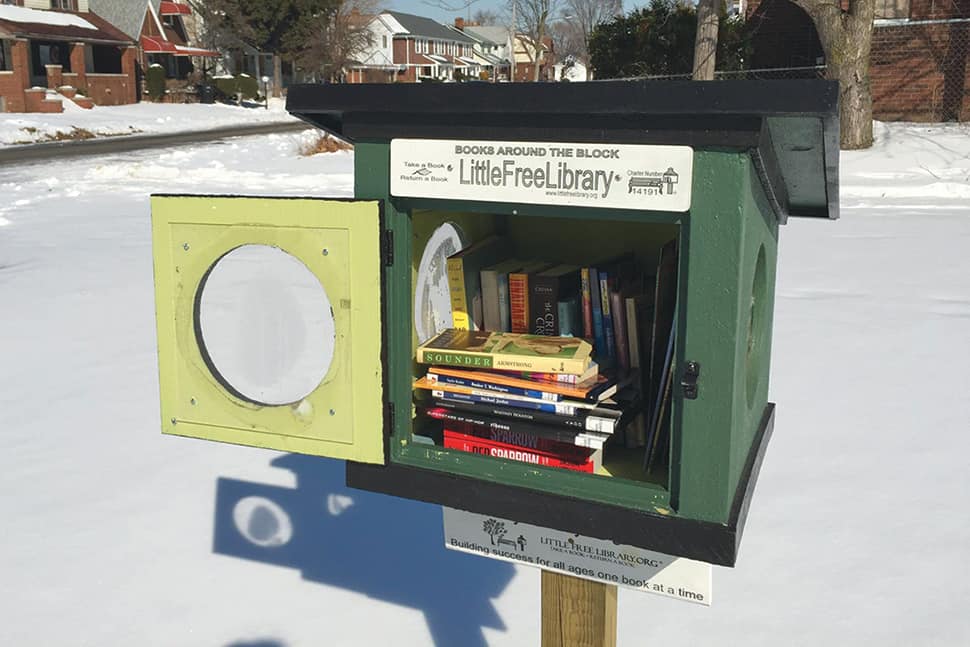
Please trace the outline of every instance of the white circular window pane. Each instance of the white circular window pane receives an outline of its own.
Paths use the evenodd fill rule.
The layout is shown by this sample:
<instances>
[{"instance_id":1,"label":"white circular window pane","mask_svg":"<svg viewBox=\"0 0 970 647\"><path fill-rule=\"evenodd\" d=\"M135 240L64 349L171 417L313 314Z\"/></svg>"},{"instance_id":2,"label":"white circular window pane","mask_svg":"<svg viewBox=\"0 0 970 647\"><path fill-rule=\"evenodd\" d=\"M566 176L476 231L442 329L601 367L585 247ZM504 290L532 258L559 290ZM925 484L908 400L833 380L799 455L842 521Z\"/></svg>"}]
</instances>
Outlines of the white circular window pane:
<instances>
[{"instance_id":1,"label":"white circular window pane","mask_svg":"<svg viewBox=\"0 0 970 647\"><path fill-rule=\"evenodd\" d=\"M450 296L447 273L447 258L464 247L462 232L455 224L447 222L436 228L424 248L418 269L414 306L414 318L415 328L419 343L426 341L441 331L453 327Z\"/></svg>"},{"instance_id":2,"label":"white circular window pane","mask_svg":"<svg viewBox=\"0 0 970 647\"><path fill-rule=\"evenodd\" d=\"M312 392L322 381L330 368L335 348L335 324L329 299L322 285L301 261L278 248L262 245L245 245L230 252L216 262L202 288L197 313L202 345L218 378L245 398L261 404L280 405L298 402Z\"/></svg>"}]
</instances>

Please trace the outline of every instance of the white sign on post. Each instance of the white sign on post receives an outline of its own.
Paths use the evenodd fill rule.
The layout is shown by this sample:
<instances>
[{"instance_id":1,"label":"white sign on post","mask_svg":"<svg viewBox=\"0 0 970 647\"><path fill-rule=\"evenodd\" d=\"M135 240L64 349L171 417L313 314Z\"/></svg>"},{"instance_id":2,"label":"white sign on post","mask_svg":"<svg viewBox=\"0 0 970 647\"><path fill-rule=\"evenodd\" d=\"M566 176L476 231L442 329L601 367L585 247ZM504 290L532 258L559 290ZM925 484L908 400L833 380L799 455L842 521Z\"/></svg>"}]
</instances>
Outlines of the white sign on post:
<instances>
[{"instance_id":1,"label":"white sign on post","mask_svg":"<svg viewBox=\"0 0 970 647\"><path fill-rule=\"evenodd\" d=\"M444 539L447 548L501 560L539 567L543 569L709 606L712 601L712 566L707 563L671 556L631 546L617 544L605 540L582 537L574 534L443 507Z\"/></svg>"},{"instance_id":2,"label":"white sign on post","mask_svg":"<svg viewBox=\"0 0 970 647\"><path fill-rule=\"evenodd\" d=\"M684 212L690 210L693 148L685 146L485 141L393 139L391 143L390 192L392 196L517 203Z\"/></svg>"}]
</instances>

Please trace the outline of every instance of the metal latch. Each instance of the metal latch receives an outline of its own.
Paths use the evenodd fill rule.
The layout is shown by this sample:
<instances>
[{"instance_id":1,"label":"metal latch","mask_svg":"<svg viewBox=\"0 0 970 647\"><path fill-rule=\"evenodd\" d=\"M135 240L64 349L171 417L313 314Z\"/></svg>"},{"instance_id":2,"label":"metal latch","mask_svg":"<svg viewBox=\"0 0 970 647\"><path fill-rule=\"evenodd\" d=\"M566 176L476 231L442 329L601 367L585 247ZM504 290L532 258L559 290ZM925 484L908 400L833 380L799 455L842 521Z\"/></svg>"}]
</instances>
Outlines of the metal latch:
<instances>
[{"instance_id":1,"label":"metal latch","mask_svg":"<svg viewBox=\"0 0 970 647\"><path fill-rule=\"evenodd\" d=\"M683 377L681 382L681 386L683 390L683 396L687 399L696 399L698 395L698 387L697 383L700 372L700 363L693 361L688 361L685 366Z\"/></svg>"}]
</instances>

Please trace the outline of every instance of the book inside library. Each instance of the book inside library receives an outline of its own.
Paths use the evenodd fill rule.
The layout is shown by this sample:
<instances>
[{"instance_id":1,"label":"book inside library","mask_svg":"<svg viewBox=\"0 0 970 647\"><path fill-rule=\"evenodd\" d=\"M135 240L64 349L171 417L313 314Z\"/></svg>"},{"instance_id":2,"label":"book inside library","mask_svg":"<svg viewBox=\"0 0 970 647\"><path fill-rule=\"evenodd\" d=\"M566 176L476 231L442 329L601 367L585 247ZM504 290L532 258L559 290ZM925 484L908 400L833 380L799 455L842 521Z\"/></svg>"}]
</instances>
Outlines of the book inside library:
<instances>
[{"instance_id":1,"label":"book inside library","mask_svg":"<svg viewBox=\"0 0 970 647\"><path fill-rule=\"evenodd\" d=\"M632 488L668 489L672 421L671 400L676 332L680 229L676 222L638 218L594 219L583 216L584 209L541 209L540 214L462 213L411 209L412 367L410 434L400 443L451 465L476 465L480 474L520 472L530 486L543 474L581 494L626 484Z\"/></svg>"}]
</instances>

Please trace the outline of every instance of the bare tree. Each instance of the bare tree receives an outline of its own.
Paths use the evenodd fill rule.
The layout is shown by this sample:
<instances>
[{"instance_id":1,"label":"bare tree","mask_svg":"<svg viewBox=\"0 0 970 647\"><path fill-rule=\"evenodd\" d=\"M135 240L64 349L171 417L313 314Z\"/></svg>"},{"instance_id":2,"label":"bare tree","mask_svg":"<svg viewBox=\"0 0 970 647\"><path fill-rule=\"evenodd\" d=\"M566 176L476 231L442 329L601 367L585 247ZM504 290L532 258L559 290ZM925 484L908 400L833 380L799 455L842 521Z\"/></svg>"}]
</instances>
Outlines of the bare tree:
<instances>
[{"instance_id":1,"label":"bare tree","mask_svg":"<svg viewBox=\"0 0 970 647\"><path fill-rule=\"evenodd\" d=\"M308 47L295 58L294 63L304 70L332 81L338 81L349 64L359 60L373 44L373 35L368 25L373 16L378 10L379 0L340 0L332 12L320 15L316 24Z\"/></svg>"},{"instance_id":2,"label":"bare tree","mask_svg":"<svg viewBox=\"0 0 970 647\"><path fill-rule=\"evenodd\" d=\"M718 0L697 0L697 28L695 38L695 47L692 80L714 80L719 25Z\"/></svg>"},{"instance_id":3,"label":"bare tree","mask_svg":"<svg viewBox=\"0 0 970 647\"><path fill-rule=\"evenodd\" d=\"M564 0L563 12L565 21L573 27L578 36L579 51L575 54L587 67L592 72L589 55L589 43L592 32L596 26L613 18L622 13L622 0Z\"/></svg>"},{"instance_id":4,"label":"bare tree","mask_svg":"<svg viewBox=\"0 0 970 647\"><path fill-rule=\"evenodd\" d=\"M814 23L825 55L827 78L840 81L840 104L841 144L844 149L869 148L872 144L872 96L870 80L870 59L874 13L874 0L848 0L848 10L843 10L839 0L792 0L810 16Z\"/></svg>"},{"instance_id":5,"label":"bare tree","mask_svg":"<svg viewBox=\"0 0 970 647\"><path fill-rule=\"evenodd\" d=\"M509 0L508 4L512 18L511 29L513 33L512 71L511 75L514 79L516 39L520 44L533 67L533 81L538 81L540 74L540 68L544 60L548 45L550 34L550 24L559 13L561 0Z\"/></svg>"},{"instance_id":6,"label":"bare tree","mask_svg":"<svg viewBox=\"0 0 970 647\"><path fill-rule=\"evenodd\" d=\"M477 9L472 15L471 20L475 25L492 26L500 25L500 17L498 12L493 9Z\"/></svg>"},{"instance_id":7,"label":"bare tree","mask_svg":"<svg viewBox=\"0 0 970 647\"><path fill-rule=\"evenodd\" d=\"M561 20L551 24L549 29L557 59L561 61L568 59L576 59L588 64L583 36L577 24L568 20Z\"/></svg>"}]
</instances>

